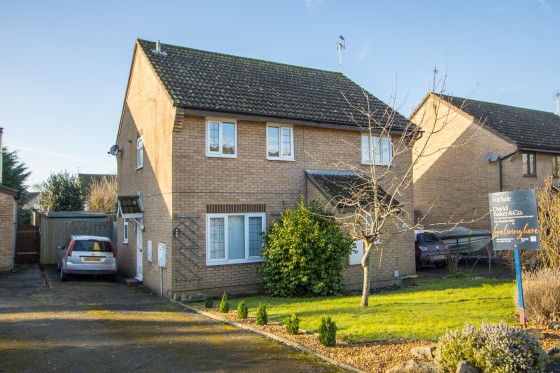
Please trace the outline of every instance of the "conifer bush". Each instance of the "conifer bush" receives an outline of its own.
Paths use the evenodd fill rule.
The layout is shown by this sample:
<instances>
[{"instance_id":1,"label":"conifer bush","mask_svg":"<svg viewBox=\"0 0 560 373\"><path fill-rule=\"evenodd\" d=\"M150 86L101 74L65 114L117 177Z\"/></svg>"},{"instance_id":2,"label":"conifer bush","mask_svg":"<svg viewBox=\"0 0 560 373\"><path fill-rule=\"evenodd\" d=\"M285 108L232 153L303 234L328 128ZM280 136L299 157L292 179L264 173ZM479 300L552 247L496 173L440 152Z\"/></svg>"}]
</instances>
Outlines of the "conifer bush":
<instances>
[{"instance_id":1,"label":"conifer bush","mask_svg":"<svg viewBox=\"0 0 560 373\"><path fill-rule=\"evenodd\" d=\"M286 329L286 333L294 335L298 334L299 330L300 319L299 318L296 314L292 314L289 318L287 318L285 323Z\"/></svg>"},{"instance_id":2,"label":"conifer bush","mask_svg":"<svg viewBox=\"0 0 560 373\"><path fill-rule=\"evenodd\" d=\"M219 311L222 313L228 313L230 308L229 302L227 296L225 292L224 291L219 307Z\"/></svg>"},{"instance_id":3,"label":"conifer bush","mask_svg":"<svg viewBox=\"0 0 560 373\"><path fill-rule=\"evenodd\" d=\"M268 316L266 307L264 304L260 303L257 309L256 314L255 320L257 325L267 325L268 321Z\"/></svg>"},{"instance_id":4,"label":"conifer bush","mask_svg":"<svg viewBox=\"0 0 560 373\"><path fill-rule=\"evenodd\" d=\"M322 318L321 323L319 330L319 334L318 338L320 343L325 346L331 347L336 345L336 334L337 328L335 322L328 316Z\"/></svg>"},{"instance_id":5,"label":"conifer bush","mask_svg":"<svg viewBox=\"0 0 560 373\"><path fill-rule=\"evenodd\" d=\"M213 300L211 296L209 295L208 294L205 298L205 308L212 308L213 306Z\"/></svg>"},{"instance_id":6,"label":"conifer bush","mask_svg":"<svg viewBox=\"0 0 560 373\"><path fill-rule=\"evenodd\" d=\"M248 307L245 301L242 301L238 303L237 311L237 315L239 319L246 319L248 315Z\"/></svg>"}]
</instances>

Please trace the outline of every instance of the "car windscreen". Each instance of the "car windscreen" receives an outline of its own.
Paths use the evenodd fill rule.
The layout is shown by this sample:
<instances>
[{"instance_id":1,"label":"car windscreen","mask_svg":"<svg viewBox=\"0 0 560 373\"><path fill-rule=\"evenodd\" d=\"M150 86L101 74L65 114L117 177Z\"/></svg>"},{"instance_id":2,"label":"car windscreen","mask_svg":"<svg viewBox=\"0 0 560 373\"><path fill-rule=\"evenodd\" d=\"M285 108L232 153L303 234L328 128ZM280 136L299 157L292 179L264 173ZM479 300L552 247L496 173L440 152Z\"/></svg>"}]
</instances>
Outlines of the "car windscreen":
<instances>
[{"instance_id":1,"label":"car windscreen","mask_svg":"<svg viewBox=\"0 0 560 373\"><path fill-rule=\"evenodd\" d=\"M425 233L420 233L417 235L417 239L418 243L432 243L439 242L440 240L434 233L424 232Z\"/></svg>"},{"instance_id":2,"label":"car windscreen","mask_svg":"<svg viewBox=\"0 0 560 373\"><path fill-rule=\"evenodd\" d=\"M113 252L108 241L88 240L77 240L74 245L73 251L92 252Z\"/></svg>"}]
</instances>

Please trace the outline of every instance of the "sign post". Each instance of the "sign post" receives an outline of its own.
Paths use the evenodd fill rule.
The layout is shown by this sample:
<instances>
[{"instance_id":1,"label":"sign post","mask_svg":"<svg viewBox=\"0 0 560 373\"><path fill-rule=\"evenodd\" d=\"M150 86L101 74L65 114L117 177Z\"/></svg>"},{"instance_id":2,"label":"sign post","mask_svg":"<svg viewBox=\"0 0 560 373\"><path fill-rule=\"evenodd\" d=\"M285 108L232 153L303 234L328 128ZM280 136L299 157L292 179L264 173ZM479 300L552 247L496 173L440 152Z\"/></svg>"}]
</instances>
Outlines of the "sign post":
<instances>
[{"instance_id":1,"label":"sign post","mask_svg":"<svg viewBox=\"0 0 560 373\"><path fill-rule=\"evenodd\" d=\"M526 328L526 322L523 293L519 250L536 250L540 249L540 238L537 214L537 208L535 191L531 189L517 191L493 193L489 193L489 201L492 230L492 237L494 250L513 250L514 252L516 271L520 320L520 324Z\"/></svg>"}]
</instances>

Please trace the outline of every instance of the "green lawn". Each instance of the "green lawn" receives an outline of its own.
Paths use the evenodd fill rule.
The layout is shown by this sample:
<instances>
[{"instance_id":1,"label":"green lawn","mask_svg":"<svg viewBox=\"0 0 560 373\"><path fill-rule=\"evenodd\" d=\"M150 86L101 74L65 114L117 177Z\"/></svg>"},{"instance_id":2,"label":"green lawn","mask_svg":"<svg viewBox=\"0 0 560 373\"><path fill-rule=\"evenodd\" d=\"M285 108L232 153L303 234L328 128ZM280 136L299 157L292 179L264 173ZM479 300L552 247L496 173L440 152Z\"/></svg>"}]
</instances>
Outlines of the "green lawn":
<instances>
[{"instance_id":1,"label":"green lawn","mask_svg":"<svg viewBox=\"0 0 560 373\"><path fill-rule=\"evenodd\" d=\"M445 279L426 282L416 287L396 291L370 295L368 307L360 307L360 296L341 296L306 298L284 298L261 296L243 298L249 306L249 313L254 315L259 302L266 304L270 320L283 322L290 314L297 313L301 319L300 328L308 330L317 330L323 315L331 316L339 329L338 336L355 342L360 341L406 339L436 340L447 328L456 329L462 328L466 321L479 327L481 322L498 323L502 320L511 325L516 325L515 310L512 298L514 283L510 280L505 281L489 279L478 280L456 279ZM240 299L230 299L231 309L235 310Z\"/></svg>"}]
</instances>

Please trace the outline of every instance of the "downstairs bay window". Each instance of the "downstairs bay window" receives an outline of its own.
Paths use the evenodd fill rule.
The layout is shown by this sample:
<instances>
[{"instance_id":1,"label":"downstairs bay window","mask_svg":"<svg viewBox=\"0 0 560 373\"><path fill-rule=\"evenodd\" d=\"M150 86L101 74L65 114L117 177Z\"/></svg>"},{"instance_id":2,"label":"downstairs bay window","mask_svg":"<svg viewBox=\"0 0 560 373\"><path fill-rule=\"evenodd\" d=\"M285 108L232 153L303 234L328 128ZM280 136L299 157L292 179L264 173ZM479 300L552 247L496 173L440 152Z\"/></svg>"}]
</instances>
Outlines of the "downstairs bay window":
<instances>
[{"instance_id":1,"label":"downstairs bay window","mask_svg":"<svg viewBox=\"0 0 560 373\"><path fill-rule=\"evenodd\" d=\"M263 245L261 234L265 232L266 222L266 218L264 213L248 213L244 214L207 214L206 219L206 265L216 265L257 262L262 261L261 249Z\"/></svg>"}]
</instances>

